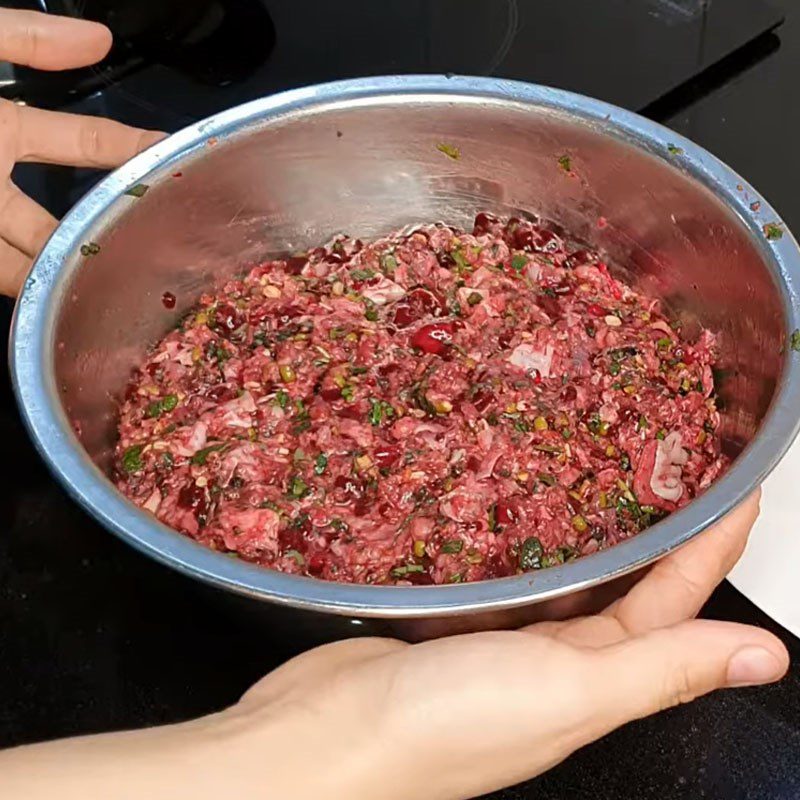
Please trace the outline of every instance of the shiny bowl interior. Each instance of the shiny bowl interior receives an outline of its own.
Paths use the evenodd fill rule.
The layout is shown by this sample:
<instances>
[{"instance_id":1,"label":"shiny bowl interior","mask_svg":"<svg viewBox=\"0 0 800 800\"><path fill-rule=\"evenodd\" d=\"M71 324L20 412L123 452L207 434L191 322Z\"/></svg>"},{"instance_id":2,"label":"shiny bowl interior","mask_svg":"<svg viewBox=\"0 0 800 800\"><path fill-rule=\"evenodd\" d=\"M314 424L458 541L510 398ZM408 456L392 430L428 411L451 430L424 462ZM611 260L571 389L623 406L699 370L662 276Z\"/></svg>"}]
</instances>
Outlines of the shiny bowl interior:
<instances>
[{"instance_id":1,"label":"shiny bowl interior","mask_svg":"<svg viewBox=\"0 0 800 800\"><path fill-rule=\"evenodd\" d=\"M547 600L607 581L651 562L711 524L762 480L793 441L800 416L797 366L786 335L800 325L795 298L800 269L797 244L767 202L741 178L696 145L659 126L615 107L560 91L500 80L424 76L348 81L289 92L233 109L183 130L139 156L100 183L68 215L37 260L17 307L12 345L13 375L21 406L35 442L57 476L90 512L132 544L178 569L240 593L304 608L387 617L417 617L489 611ZM540 573L471 585L409 588L337 585L263 570L204 549L163 526L119 495L106 476L115 437L115 401L147 347L172 327L203 291L265 257L315 246L341 231L367 239L414 222L438 220L468 228L479 210L538 216L603 251L619 275L665 300L691 331L698 321L720 334L723 354L718 388L723 410L723 445L737 459L728 474L699 499L638 537L607 551ZM177 296L177 307L167 311L160 299L166 290ZM769 222L783 235L769 239L763 229ZM139 183L149 187L142 197L126 192ZM459 150L457 160L441 150L442 143Z\"/></svg>"}]
</instances>

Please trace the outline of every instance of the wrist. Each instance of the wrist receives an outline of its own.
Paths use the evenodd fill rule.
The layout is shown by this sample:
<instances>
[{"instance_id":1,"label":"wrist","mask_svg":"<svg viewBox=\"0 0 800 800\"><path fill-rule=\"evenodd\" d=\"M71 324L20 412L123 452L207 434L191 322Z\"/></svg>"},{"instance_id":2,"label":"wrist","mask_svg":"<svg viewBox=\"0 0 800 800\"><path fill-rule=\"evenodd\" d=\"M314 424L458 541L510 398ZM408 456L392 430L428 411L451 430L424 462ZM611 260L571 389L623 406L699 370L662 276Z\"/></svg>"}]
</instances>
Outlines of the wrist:
<instances>
[{"instance_id":1,"label":"wrist","mask_svg":"<svg viewBox=\"0 0 800 800\"><path fill-rule=\"evenodd\" d=\"M213 717L198 721L208 727L202 734L207 744L216 741L220 751L217 756L227 782L226 789L229 795L246 800L316 800L320 798L347 798L351 800L376 797L377 766L380 760L378 738L356 721L334 718L335 708L321 709L317 707L278 702L271 705L250 708L245 704L239 704ZM236 792L231 790L231 780L235 781Z\"/></svg>"}]
</instances>

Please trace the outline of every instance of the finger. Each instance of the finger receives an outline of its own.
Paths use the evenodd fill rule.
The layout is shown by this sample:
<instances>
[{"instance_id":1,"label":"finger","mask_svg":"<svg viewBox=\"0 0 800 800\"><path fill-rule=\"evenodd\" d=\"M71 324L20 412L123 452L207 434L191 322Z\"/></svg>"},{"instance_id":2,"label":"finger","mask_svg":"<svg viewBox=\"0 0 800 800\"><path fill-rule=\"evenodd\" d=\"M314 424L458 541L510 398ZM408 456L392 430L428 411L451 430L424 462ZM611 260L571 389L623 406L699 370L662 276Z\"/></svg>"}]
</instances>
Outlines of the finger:
<instances>
[{"instance_id":1,"label":"finger","mask_svg":"<svg viewBox=\"0 0 800 800\"><path fill-rule=\"evenodd\" d=\"M8 243L0 239L0 294L12 297L17 296L31 265L31 259Z\"/></svg>"},{"instance_id":2,"label":"finger","mask_svg":"<svg viewBox=\"0 0 800 800\"><path fill-rule=\"evenodd\" d=\"M624 597L614 603L607 611L615 617L627 631L635 634L656 628L668 626L696 616L715 588L731 570L743 552L750 531L758 515L760 492L757 490L717 524L682 548L656 563L647 575Z\"/></svg>"},{"instance_id":3,"label":"finger","mask_svg":"<svg viewBox=\"0 0 800 800\"><path fill-rule=\"evenodd\" d=\"M9 182L0 197L0 236L27 256L35 257L41 249L57 225L57 220L38 204L18 189L13 183Z\"/></svg>"},{"instance_id":4,"label":"finger","mask_svg":"<svg viewBox=\"0 0 800 800\"><path fill-rule=\"evenodd\" d=\"M0 60L45 70L56 70L76 68L93 64L101 60L109 51L112 41L111 33L106 27L96 22L35 12L10 9L0 9Z\"/></svg>"},{"instance_id":5,"label":"finger","mask_svg":"<svg viewBox=\"0 0 800 800\"><path fill-rule=\"evenodd\" d=\"M583 667L588 673L584 700L592 709L587 741L604 734L624 723L694 699L717 689L774 682L784 675L788 667L788 655L782 643L768 631L744 625L702 620L695 620L652 632L592 653L590 658L583 657Z\"/></svg>"},{"instance_id":6,"label":"finger","mask_svg":"<svg viewBox=\"0 0 800 800\"><path fill-rule=\"evenodd\" d=\"M134 128L105 118L56 112L29 107L17 107L17 147L16 160L60 164L82 167L108 168L120 165L138 153L165 137L165 133Z\"/></svg>"}]
</instances>

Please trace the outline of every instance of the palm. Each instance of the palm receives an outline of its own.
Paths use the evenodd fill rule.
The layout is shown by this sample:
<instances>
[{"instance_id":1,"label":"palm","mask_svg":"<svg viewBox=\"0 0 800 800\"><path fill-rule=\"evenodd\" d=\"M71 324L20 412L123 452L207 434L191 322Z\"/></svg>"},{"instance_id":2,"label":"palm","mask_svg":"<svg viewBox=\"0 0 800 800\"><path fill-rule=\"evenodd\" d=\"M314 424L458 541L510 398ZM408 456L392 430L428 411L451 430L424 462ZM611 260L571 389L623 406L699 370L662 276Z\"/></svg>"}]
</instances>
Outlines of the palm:
<instances>
[{"instance_id":1,"label":"palm","mask_svg":"<svg viewBox=\"0 0 800 800\"><path fill-rule=\"evenodd\" d=\"M253 711L272 708L275 703L336 716L336 735L362 749L366 760L385 765L386 775L403 771L403 781L366 784L358 797L406 798L465 798L531 777L551 767L576 749L629 720L687 700L725 684L725 669L731 647L766 646L785 664L785 652L767 633L735 625L693 620L711 592L738 559L757 513L758 499L754 496L712 530L657 564L628 594L598 615L566 621L539 623L517 631L488 632L451 637L410 646L390 639L362 639L328 645L300 656L260 682L245 696L239 707ZM688 652L695 655L690 665L679 663Z\"/></svg>"}]
</instances>

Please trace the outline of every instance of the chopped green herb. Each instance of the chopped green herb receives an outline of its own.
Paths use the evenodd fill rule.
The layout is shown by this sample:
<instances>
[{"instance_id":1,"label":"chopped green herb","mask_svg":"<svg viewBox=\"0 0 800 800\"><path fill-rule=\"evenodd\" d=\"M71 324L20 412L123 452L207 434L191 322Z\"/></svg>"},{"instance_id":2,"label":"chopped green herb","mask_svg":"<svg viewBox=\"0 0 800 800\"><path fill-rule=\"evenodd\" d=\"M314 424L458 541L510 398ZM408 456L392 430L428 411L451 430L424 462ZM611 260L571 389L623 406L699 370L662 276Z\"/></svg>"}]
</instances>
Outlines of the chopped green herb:
<instances>
[{"instance_id":1,"label":"chopped green herb","mask_svg":"<svg viewBox=\"0 0 800 800\"><path fill-rule=\"evenodd\" d=\"M328 464L328 456L324 453L320 453L317 458L315 462L314 470L315 474L320 475L324 473L326 468Z\"/></svg>"},{"instance_id":2,"label":"chopped green herb","mask_svg":"<svg viewBox=\"0 0 800 800\"><path fill-rule=\"evenodd\" d=\"M347 334L347 329L340 327L334 327L329 330L329 337L332 341L340 338Z\"/></svg>"},{"instance_id":3,"label":"chopped green herb","mask_svg":"<svg viewBox=\"0 0 800 800\"><path fill-rule=\"evenodd\" d=\"M557 482L555 477L549 474L545 473L538 473L537 477L541 482L550 487L555 486Z\"/></svg>"},{"instance_id":4,"label":"chopped green herb","mask_svg":"<svg viewBox=\"0 0 800 800\"><path fill-rule=\"evenodd\" d=\"M358 268L350 271L351 278L355 281L363 281L368 280L375 277L375 272L370 269L364 269Z\"/></svg>"},{"instance_id":5,"label":"chopped green herb","mask_svg":"<svg viewBox=\"0 0 800 800\"><path fill-rule=\"evenodd\" d=\"M468 305L472 306L476 305L482 301L482 295L478 292L472 292L467 296L467 301Z\"/></svg>"},{"instance_id":6,"label":"chopped green herb","mask_svg":"<svg viewBox=\"0 0 800 800\"><path fill-rule=\"evenodd\" d=\"M514 270L518 272L522 271L528 263L527 257L523 255L518 254L513 256L511 261L511 265Z\"/></svg>"},{"instance_id":7,"label":"chopped green herb","mask_svg":"<svg viewBox=\"0 0 800 800\"><path fill-rule=\"evenodd\" d=\"M437 149L448 157L454 160L458 160L461 154L459 148L451 144L445 143L441 143L437 144Z\"/></svg>"},{"instance_id":8,"label":"chopped green herb","mask_svg":"<svg viewBox=\"0 0 800 800\"><path fill-rule=\"evenodd\" d=\"M292 497L300 499L306 496L310 491L309 487L301 476L297 475L291 481L289 489L289 493Z\"/></svg>"},{"instance_id":9,"label":"chopped green herb","mask_svg":"<svg viewBox=\"0 0 800 800\"><path fill-rule=\"evenodd\" d=\"M558 157L558 163L561 168L566 172L571 172L572 168L571 161L571 157L566 154Z\"/></svg>"},{"instance_id":10,"label":"chopped green herb","mask_svg":"<svg viewBox=\"0 0 800 800\"><path fill-rule=\"evenodd\" d=\"M394 415L394 408L387 402L371 397L369 401L371 405L369 416L369 420L373 426L379 426L386 416L387 417Z\"/></svg>"},{"instance_id":11,"label":"chopped green herb","mask_svg":"<svg viewBox=\"0 0 800 800\"><path fill-rule=\"evenodd\" d=\"M276 393L275 400L281 409L285 409L289 403L290 397L288 393L283 390L280 390Z\"/></svg>"},{"instance_id":12,"label":"chopped green herb","mask_svg":"<svg viewBox=\"0 0 800 800\"><path fill-rule=\"evenodd\" d=\"M292 559L296 562L298 566L305 566L305 558L298 550L290 549L284 552L284 556Z\"/></svg>"},{"instance_id":13,"label":"chopped green herb","mask_svg":"<svg viewBox=\"0 0 800 800\"><path fill-rule=\"evenodd\" d=\"M800 352L800 330L796 330L791 334L790 341L790 346L792 350L796 352Z\"/></svg>"},{"instance_id":14,"label":"chopped green herb","mask_svg":"<svg viewBox=\"0 0 800 800\"><path fill-rule=\"evenodd\" d=\"M459 572L460 573L455 573L448 578L448 583L459 583L463 582L464 578L464 574Z\"/></svg>"},{"instance_id":15,"label":"chopped green herb","mask_svg":"<svg viewBox=\"0 0 800 800\"><path fill-rule=\"evenodd\" d=\"M540 540L536 537L528 537L523 541L519 554L519 567L524 571L528 571L542 568L541 559L543 555L543 548Z\"/></svg>"},{"instance_id":16,"label":"chopped green herb","mask_svg":"<svg viewBox=\"0 0 800 800\"><path fill-rule=\"evenodd\" d=\"M133 445L124 451L122 459L122 463L125 470L129 474L141 471L144 465L141 457L144 445Z\"/></svg>"},{"instance_id":17,"label":"chopped green herb","mask_svg":"<svg viewBox=\"0 0 800 800\"><path fill-rule=\"evenodd\" d=\"M395 567L389 572L394 577L402 577L410 573L419 573L424 572L424 566L420 564L409 564Z\"/></svg>"},{"instance_id":18,"label":"chopped green herb","mask_svg":"<svg viewBox=\"0 0 800 800\"><path fill-rule=\"evenodd\" d=\"M620 364L616 362L612 362L609 367L609 374L615 376L619 374L621 370Z\"/></svg>"},{"instance_id":19,"label":"chopped green herb","mask_svg":"<svg viewBox=\"0 0 800 800\"><path fill-rule=\"evenodd\" d=\"M99 253L101 248L97 243L93 242L89 242L89 243L81 245L80 250L81 255L87 257L95 255Z\"/></svg>"},{"instance_id":20,"label":"chopped green herb","mask_svg":"<svg viewBox=\"0 0 800 800\"><path fill-rule=\"evenodd\" d=\"M659 350L660 349L667 349L672 345L672 340L668 337L663 337L658 339L656 343Z\"/></svg>"},{"instance_id":21,"label":"chopped green herb","mask_svg":"<svg viewBox=\"0 0 800 800\"><path fill-rule=\"evenodd\" d=\"M488 511L487 518L487 522L489 531L495 531L497 527L496 516L496 505L491 505Z\"/></svg>"},{"instance_id":22,"label":"chopped green herb","mask_svg":"<svg viewBox=\"0 0 800 800\"><path fill-rule=\"evenodd\" d=\"M535 445L532 447L536 450L554 455L563 453L561 449L555 446L543 444L539 445Z\"/></svg>"},{"instance_id":23,"label":"chopped green herb","mask_svg":"<svg viewBox=\"0 0 800 800\"><path fill-rule=\"evenodd\" d=\"M644 415L640 415L637 421L636 426L636 431L638 432L646 429L649 425L647 420Z\"/></svg>"},{"instance_id":24,"label":"chopped green herb","mask_svg":"<svg viewBox=\"0 0 800 800\"><path fill-rule=\"evenodd\" d=\"M565 427L561 430L561 434L564 440L569 440L572 436L573 435L571 430L570 429Z\"/></svg>"},{"instance_id":25,"label":"chopped green herb","mask_svg":"<svg viewBox=\"0 0 800 800\"><path fill-rule=\"evenodd\" d=\"M456 264L458 271L461 272L470 269L470 265L466 258L461 250L457 248L453 250L450 254Z\"/></svg>"},{"instance_id":26,"label":"chopped green herb","mask_svg":"<svg viewBox=\"0 0 800 800\"><path fill-rule=\"evenodd\" d=\"M341 387L340 392L343 399L347 402L352 402L354 398L354 388L348 384L343 387Z\"/></svg>"},{"instance_id":27,"label":"chopped green herb","mask_svg":"<svg viewBox=\"0 0 800 800\"><path fill-rule=\"evenodd\" d=\"M131 196L136 198L140 198L144 196L149 189L149 185L144 183L138 183L126 190L125 195Z\"/></svg>"},{"instance_id":28,"label":"chopped green herb","mask_svg":"<svg viewBox=\"0 0 800 800\"><path fill-rule=\"evenodd\" d=\"M763 225L763 230L768 240L777 240L781 239L783 235L783 231L779 224L772 222Z\"/></svg>"},{"instance_id":29,"label":"chopped green herb","mask_svg":"<svg viewBox=\"0 0 800 800\"><path fill-rule=\"evenodd\" d=\"M351 366L350 371L352 375L358 375L367 373L369 368L365 366Z\"/></svg>"},{"instance_id":30,"label":"chopped green herb","mask_svg":"<svg viewBox=\"0 0 800 800\"><path fill-rule=\"evenodd\" d=\"M178 403L178 397L174 394L170 394L149 404L146 410L146 416L150 418L155 418L164 413L170 412L175 409Z\"/></svg>"},{"instance_id":31,"label":"chopped green herb","mask_svg":"<svg viewBox=\"0 0 800 800\"><path fill-rule=\"evenodd\" d=\"M383 270L391 274L395 271L398 265L397 261L394 255L389 253L385 253L380 256L380 263Z\"/></svg>"},{"instance_id":32,"label":"chopped green herb","mask_svg":"<svg viewBox=\"0 0 800 800\"><path fill-rule=\"evenodd\" d=\"M463 541L459 539L454 540L448 540L443 543L440 549L440 553L451 554L456 554L461 552L463 548Z\"/></svg>"},{"instance_id":33,"label":"chopped green herb","mask_svg":"<svg viewBox=\"0 0 800 800\"><path fill-rule=\"evenodd\" d=\"M631 469L631 465L630 458L627 453L623 453L620 458L620 466L622 470L628 471Z\"/></svg>"},{"instance_id":34,"label":"chopped green herb","mask_svg":"<svg viewBox=\"0 0 800 800\"><path fill-rule=\"evenodd\" d=\"M167 469L172 469L174 465L174 459L171 453L167 452L163 452L161 456L163 466Z\"/></svg>"},{"instance_id":35,"label":"chopped green herb","mask_svg":"<svg viewBox=\"0 0 800 800\"><path fill-rule=\"evenodd\" d=\"M213 453L221 450L226 446L223 444L218 444L216 445L211 445L198 451L192 456L190 460L192 464L201 466L205 465L209 456Z\"/></svg>"},{"instance_id":36,"label":"chopped green herb","mask_svg":"<svg viewBox=\"0 0 800 800\"><path fill-rule=\"evenodd\" d=\"M656 434L656 439L660 440L664 440L666 437L666 430L662 428Z\"/></svg>"},{"instance_id":37,"label":"chopped green herb","mask_svg":"<svg viewBox=\"0 0 800 800\"><path fill-rule=\"evenodd\" d=\"M373 322L378 320L378 313L374 306L368 306L365 312L365 316L368 321L373 321Z\"/></svg>"},{"instance_id":38,"label":"chopped green herb","mask_svg":"<svg viewBox=\"0 0 800 800\"><path fill-rule=\"evenodd\" d=\"M675 145L676 144L669 143L667 146L668 152L673 155L680 155L684 152L682 148Z\"/></svg>"}]
</instances>

